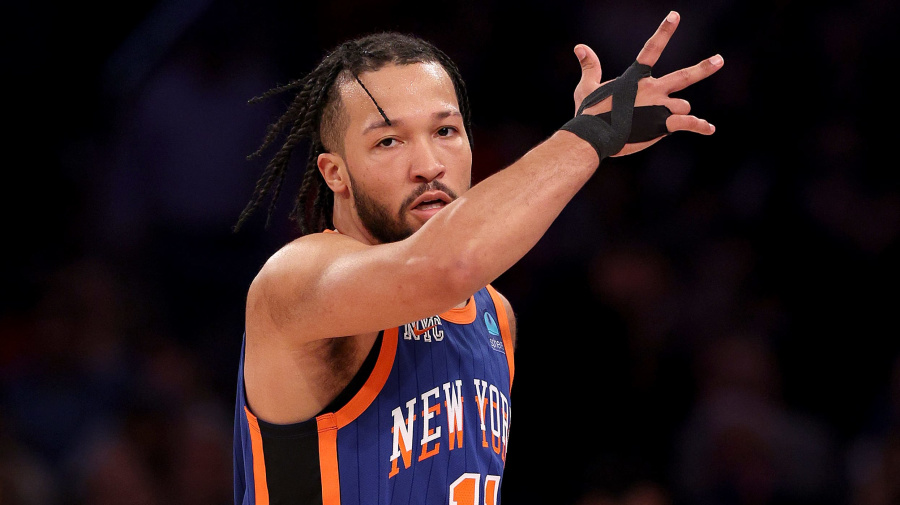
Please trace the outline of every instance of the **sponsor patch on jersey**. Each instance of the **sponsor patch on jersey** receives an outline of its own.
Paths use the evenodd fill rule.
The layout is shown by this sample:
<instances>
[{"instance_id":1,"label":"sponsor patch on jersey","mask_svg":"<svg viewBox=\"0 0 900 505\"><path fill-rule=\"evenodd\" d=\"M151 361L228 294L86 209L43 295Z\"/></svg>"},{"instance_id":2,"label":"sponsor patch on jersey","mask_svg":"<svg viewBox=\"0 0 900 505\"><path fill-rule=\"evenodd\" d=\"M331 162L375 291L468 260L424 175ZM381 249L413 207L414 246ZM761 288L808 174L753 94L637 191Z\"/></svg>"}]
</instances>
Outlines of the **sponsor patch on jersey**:
<instances>
[{"instance_id":1,"label":"sponsor patch on jersey","mask_svg":"<svg viewBox=\"0 0 900 505\"><path fill-rule=\"evenodd\" d=\"M484 323L488 331L491 335L498 336L500 335L498 327L496 322L489 312L485 311L483 319L484 319Z\"/></svg>"},{"instance_id":2,"label":"sponsor patch on jersey","mask_svg":"<svg viewBox=\"0 0 900 505\"><path fill-rule=\"evenodd\" d=\"M494 318L489 312L485 311L483 315L483 321L488 332L491 336L489 340L491 348L495 351L505 354L505 349L502 340L499 338L493 338L500 336L499 328Z\"/></svg>"}]
</instances>

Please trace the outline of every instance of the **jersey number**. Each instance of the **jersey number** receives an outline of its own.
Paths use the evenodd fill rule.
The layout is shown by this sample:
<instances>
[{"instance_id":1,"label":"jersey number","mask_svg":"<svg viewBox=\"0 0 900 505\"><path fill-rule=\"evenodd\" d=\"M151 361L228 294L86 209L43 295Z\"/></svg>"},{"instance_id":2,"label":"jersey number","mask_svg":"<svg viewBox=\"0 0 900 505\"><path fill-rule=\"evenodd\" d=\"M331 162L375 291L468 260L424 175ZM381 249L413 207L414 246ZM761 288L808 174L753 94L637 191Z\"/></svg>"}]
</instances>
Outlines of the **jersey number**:
<instances>
[{"instance_id":1,"label":"jersey number","mask_svg":"<svg viewBox=\"0 0 900 505\"><path fill-rule=\"evenodd\" d=\"M492 505L497 505L497 500L499 492L500 477L495 475L487 475L484 482L483 493L483 503L479 495L481 488L481 475L474 473L465 473L450 485L449 505Z\"/></svg>"}]
</instances>

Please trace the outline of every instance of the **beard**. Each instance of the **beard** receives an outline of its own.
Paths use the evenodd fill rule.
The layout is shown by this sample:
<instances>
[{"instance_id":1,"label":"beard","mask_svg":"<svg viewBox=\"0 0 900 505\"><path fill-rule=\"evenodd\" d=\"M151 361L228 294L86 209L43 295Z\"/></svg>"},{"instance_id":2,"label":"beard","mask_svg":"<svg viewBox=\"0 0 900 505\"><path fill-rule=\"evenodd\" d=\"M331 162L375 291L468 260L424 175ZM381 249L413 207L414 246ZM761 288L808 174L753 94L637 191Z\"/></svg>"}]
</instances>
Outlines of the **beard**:
<instances>
[{"instance_id":1,"label":"beard","mask_svg":"<svg viewBox=\"0 0 900 505\"><path fill-rule=\"evenodd\" d=\"M378 243L389 243L404 240L413 234L416 230L404 219L408 206L417 198L427 191L435 190L444 191L454 201L457 197L456 193L438 180L434 180L429 183L418 186L404 201L400 206L396 214L392 215L386 205L379 203L366 191L356 183L351 174L350 179L353 186L353 198L361 223Z\"/></svg>"}]
</instances>

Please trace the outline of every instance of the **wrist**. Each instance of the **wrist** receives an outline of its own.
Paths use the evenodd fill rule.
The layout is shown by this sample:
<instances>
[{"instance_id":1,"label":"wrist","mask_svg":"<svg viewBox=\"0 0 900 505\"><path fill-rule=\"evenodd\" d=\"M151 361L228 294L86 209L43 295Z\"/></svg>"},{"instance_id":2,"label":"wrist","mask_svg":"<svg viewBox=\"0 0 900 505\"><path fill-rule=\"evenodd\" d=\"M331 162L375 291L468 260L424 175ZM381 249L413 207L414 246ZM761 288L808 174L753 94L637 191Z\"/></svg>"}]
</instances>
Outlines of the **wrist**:
<instances>
[{"instance_id":1,"label":"wrist","mask_svg":"<svg viewBox=\"0 0 900 505\"><path fill-rule=\"evenodd\" d=\"M567 130L557 130L550 138L559 145L565 151L569 161L574 164L586 164L595 167L599 166L600 160L599 155L595 148L588 142L574 133Z\"/></svg>"}]
</instances>

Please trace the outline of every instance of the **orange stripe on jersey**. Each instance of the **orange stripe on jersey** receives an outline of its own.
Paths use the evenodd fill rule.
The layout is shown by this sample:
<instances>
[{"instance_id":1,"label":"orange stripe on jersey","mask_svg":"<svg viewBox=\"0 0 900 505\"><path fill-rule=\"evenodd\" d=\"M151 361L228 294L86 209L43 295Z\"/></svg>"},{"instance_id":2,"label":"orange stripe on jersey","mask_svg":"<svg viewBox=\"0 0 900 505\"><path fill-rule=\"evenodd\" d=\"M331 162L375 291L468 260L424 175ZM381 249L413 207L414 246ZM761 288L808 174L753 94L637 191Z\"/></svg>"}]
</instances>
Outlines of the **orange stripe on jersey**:
<instances>
[{"instance_id":1,"label":"orange stripe on jersey","mask_svg":"<svg viewBox=\"0 0 900 505\"><path fill-rule=\"evenodd\" d=\"M387 381L395 359L398 342L399 328L395 327L384 331L381 348L375 365L369 377L361 388L348 403L334 413L336 424L338 428L344 427L363 413L379 394Z\"/></svg>"},{"instance_id":2,"label":"orange stripe on jersey","mask_svg":"<svg viewBox=\"0 0 900 505\"><path fill-rule=\"evenodd\" d=\"M255 499L255 505L269 505L269 500L262 437L257 419L246 406L244 408L250 430L252 455L253 459L253 468Z\"/></svg>"},{"instance_id":3,"label":"orange stripe on jersey","mask_svg":"<svg viewBox=\"0 0 900 505\"><path fill-rule=\"evenodd\" d=\"M510 387L512 387L514 372L514 350L511 332L509 326L509 321L505 306L499 294L491 285L487 285L486 287L494 303L498 318L498 323L506 352L510 376Z\"/></svg>"},{"instance_id":4,"label":"orange stripe on jersey","mask_svg":"<svg viewBox=\"0 0 900 505\"><path fill-rule=\"evenodd\" d=\"M384 386L392 368L398 343L398 327L384 332L381 349L371 374L362 387L351 400L335 413L320 414L316 419L318 429L319 455L321 474L323 505L340 505L341 498L340 493L339 467L337 457L337 439L338 429L354 421L374 400Z\"/></svg>"},{"instance_id":5,"label":"orange stripe on jersey","mask_svg":"<svg viewBox=\"0 0 900 505\"><path fill-rule=\"evenodd\" d=\"M329 413L320 415L316 419L318 430L319 454L322 490L322 499L323 505L340 505L340 491L339 470L337 458L337 432L338 428L334 414Z\"/></svg>"},{"instance_id":6,"label":"orange stripe on jersey","mask_svg":"<svg viewBox=\"0 0 900 505\"><path fill-rule=\"evenodd\" d=\"M472 294L465 306L457 308L453 308L443 313L439 314L439 317L444 320L457 324L469 324L473 322L477 314L474 297Z\"/></svg>"}]
</instances>

